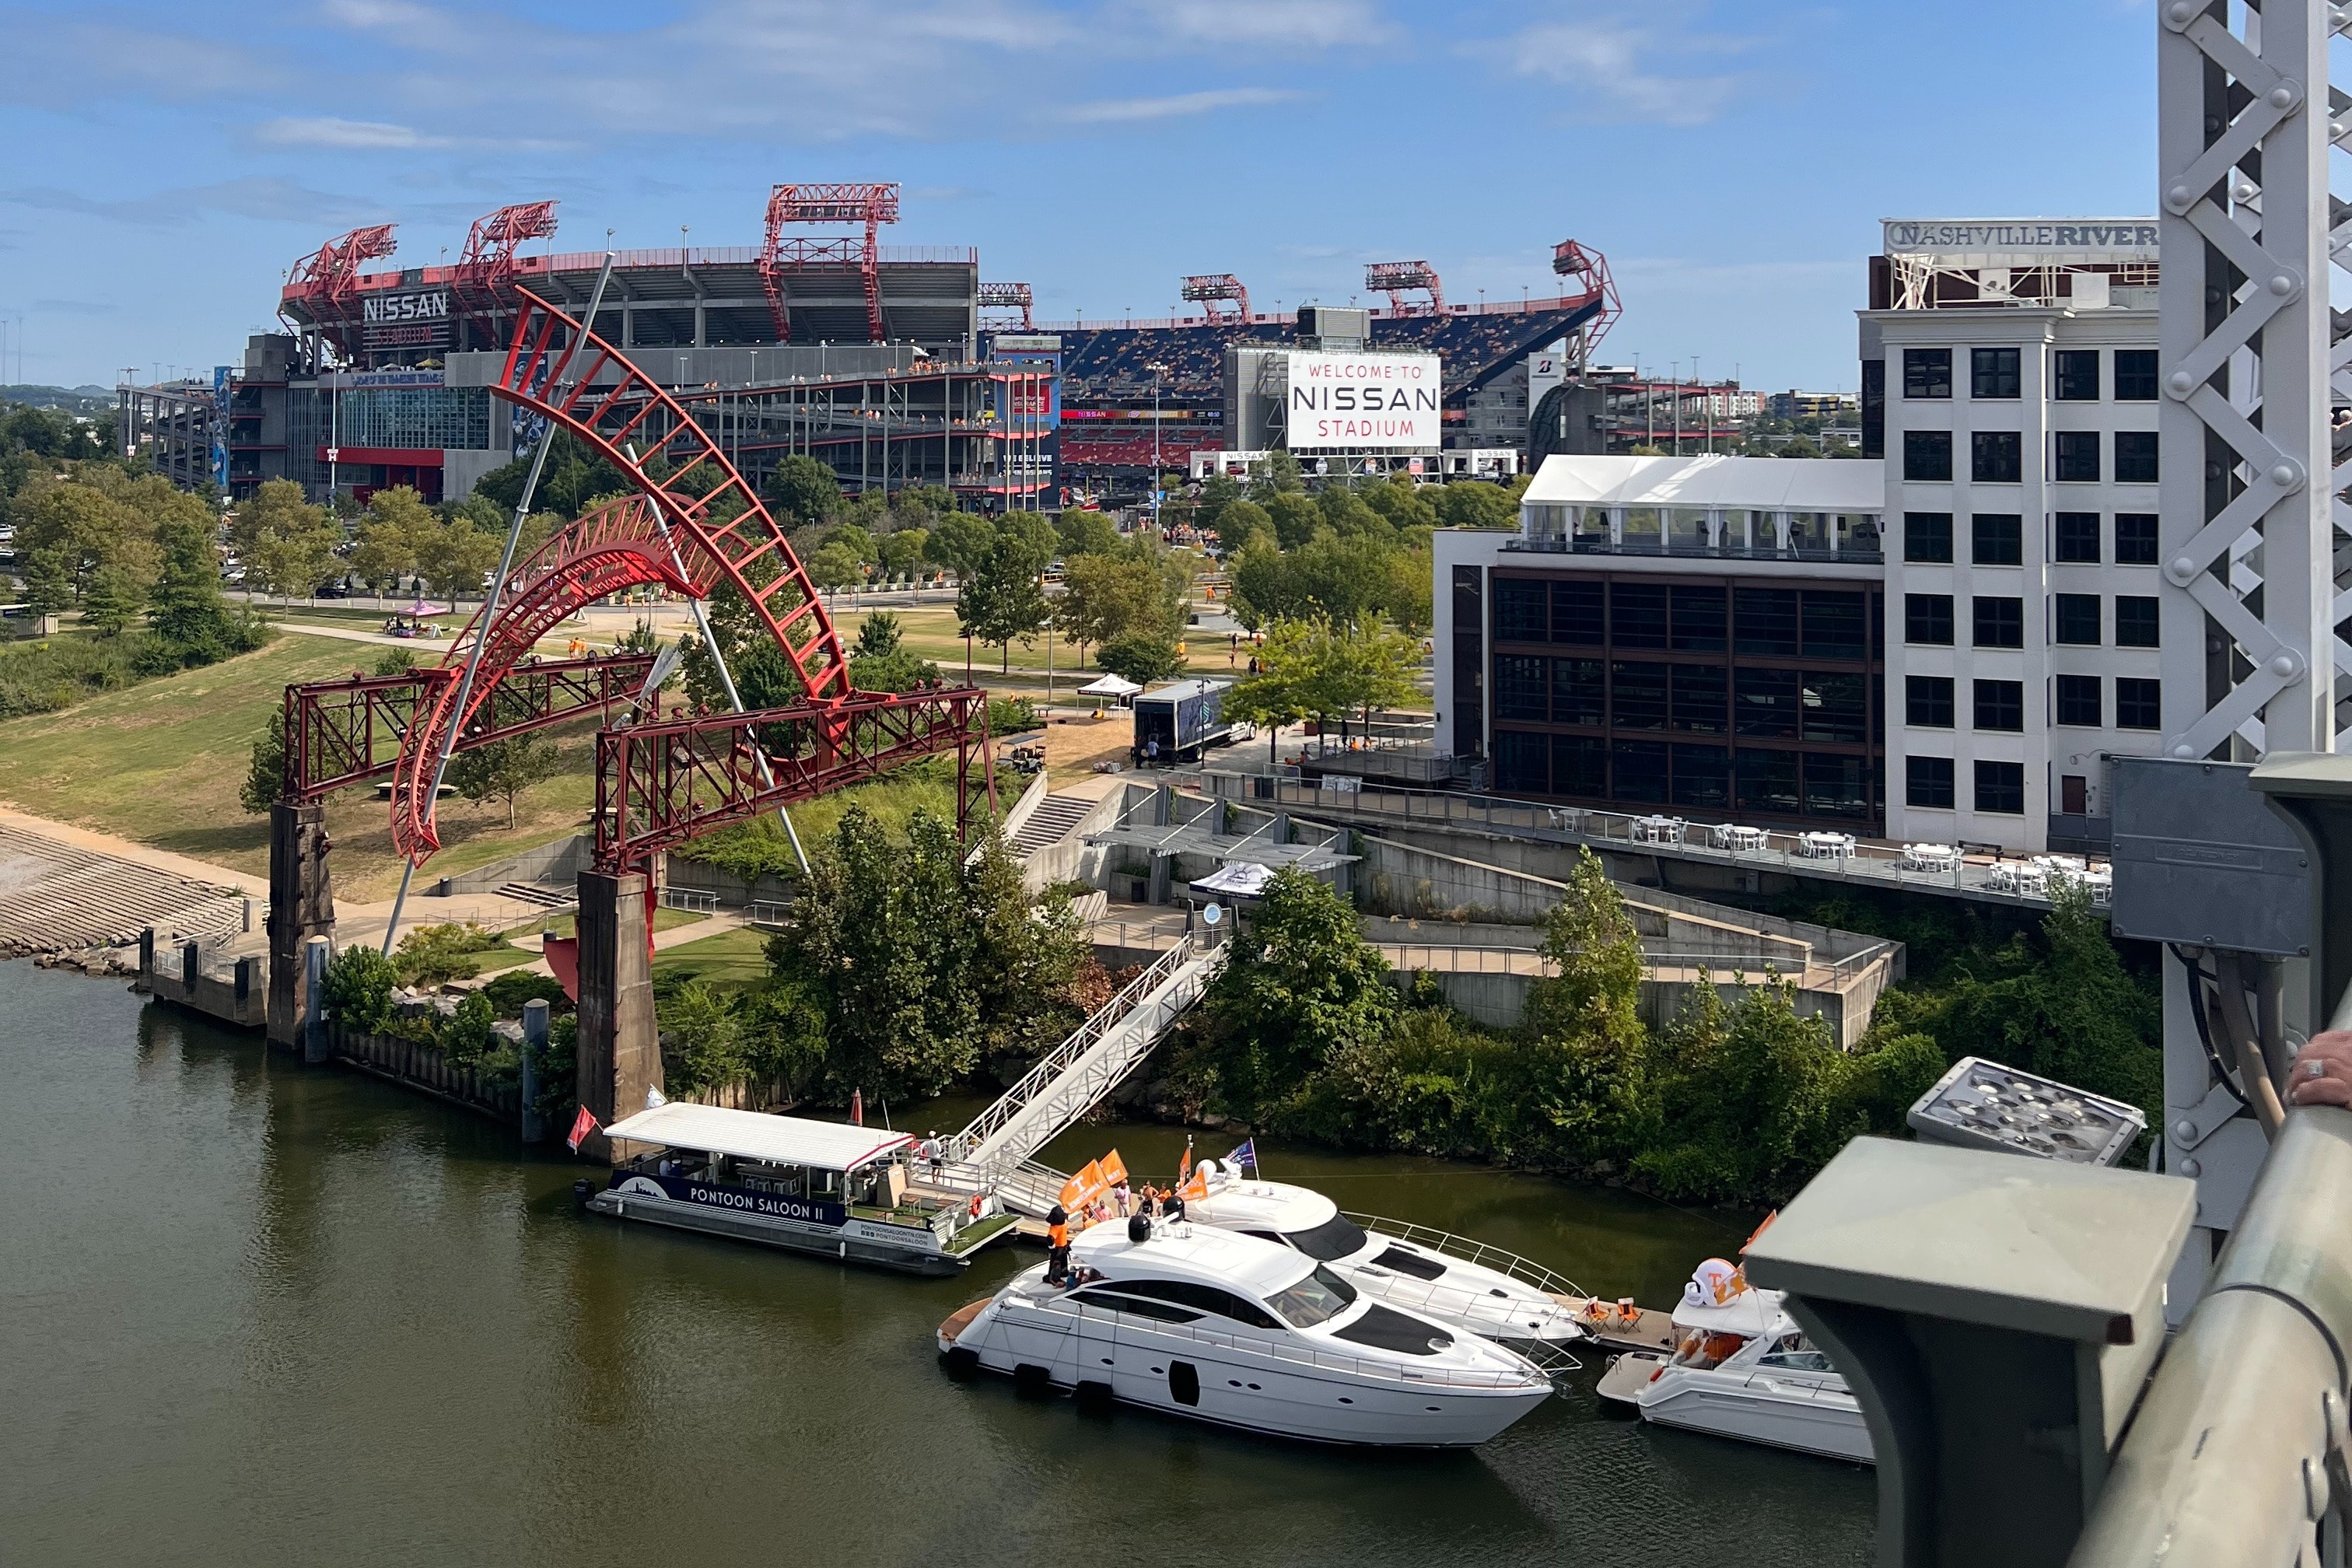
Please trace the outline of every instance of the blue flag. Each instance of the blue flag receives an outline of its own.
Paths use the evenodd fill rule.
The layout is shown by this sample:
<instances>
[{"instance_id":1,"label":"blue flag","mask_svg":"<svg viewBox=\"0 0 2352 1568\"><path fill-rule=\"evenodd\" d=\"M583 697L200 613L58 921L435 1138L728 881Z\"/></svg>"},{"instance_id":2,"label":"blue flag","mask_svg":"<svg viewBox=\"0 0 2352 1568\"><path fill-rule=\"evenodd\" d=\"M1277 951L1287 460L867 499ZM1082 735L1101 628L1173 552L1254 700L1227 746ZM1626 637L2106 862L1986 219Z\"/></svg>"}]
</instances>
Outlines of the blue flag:
<instances>
[{"instance_id":1,"label":"blue flag","mask_svg":"<svg viewBox=\"0 0 2352 1568\"><path fill-rule=\"evenodd\" d=\"M1247 1165L1255 1173L1257 1164L1253 1138L1231 1151L1227 1157L1227 1164L1235 1166Z\"/></svg>"}]
</instances>

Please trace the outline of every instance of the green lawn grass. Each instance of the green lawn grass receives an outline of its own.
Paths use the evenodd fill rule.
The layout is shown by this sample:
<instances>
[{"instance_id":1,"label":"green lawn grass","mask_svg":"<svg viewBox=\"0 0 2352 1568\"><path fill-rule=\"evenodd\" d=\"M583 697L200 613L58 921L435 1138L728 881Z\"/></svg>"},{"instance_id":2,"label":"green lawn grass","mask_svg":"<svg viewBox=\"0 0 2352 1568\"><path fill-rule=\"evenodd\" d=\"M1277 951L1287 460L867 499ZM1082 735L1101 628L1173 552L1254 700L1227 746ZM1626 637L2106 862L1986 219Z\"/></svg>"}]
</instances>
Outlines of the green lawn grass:
<instances>
[{"instance_id":1,"label":"green lawn grass","mask_svg":"<svg viewBox=\"0 0 2352 1568\"><path fill-rule=\"evenodd\" d=\"M757 928L742 927L656 952L652 964L652 976L656 982L699 979L721 989L742 989L765 982L770 973L764 951L769 932Z\"/></svg>"}]
</instances>

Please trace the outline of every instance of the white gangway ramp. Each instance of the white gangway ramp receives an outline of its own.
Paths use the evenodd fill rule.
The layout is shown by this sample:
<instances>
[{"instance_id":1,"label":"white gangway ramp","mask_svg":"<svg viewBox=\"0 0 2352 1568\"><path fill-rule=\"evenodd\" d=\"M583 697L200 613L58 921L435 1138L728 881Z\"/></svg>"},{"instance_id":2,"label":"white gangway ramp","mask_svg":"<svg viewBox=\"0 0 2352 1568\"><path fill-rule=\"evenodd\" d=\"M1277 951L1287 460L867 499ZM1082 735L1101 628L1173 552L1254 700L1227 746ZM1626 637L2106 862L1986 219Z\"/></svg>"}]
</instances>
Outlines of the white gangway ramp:
<instances>
[{"instance_id":1,"label":"white gangway ramp","mask_svg":"<svg viewBox=\"0 0 2352 1568\"><path fill-rule=\"evenodd\" d=\"M1144 1059L1179 1018L1197 1002L1226 958L1224 944L1205 945L1190 934L1153 963L962 1131L944 1142L960 1186L968 1183L982 1190L1006 1189L1002 1195L1015 1208L1029 1209L1009 1187L1024 1162L1100 1102Z\"/></svg>"}]
</instances>

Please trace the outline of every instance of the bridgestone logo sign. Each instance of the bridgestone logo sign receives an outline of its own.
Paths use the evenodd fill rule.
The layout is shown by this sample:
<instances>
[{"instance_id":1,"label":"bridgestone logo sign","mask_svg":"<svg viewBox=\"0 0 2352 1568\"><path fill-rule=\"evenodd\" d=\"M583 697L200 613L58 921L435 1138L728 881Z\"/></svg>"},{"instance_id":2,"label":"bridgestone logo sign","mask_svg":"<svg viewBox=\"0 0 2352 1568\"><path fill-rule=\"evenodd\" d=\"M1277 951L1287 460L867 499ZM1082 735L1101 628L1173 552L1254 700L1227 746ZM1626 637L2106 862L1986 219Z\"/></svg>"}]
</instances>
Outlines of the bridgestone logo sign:
<instances>
[{"instance_id":1,"label":"bridgestone logo sign","mask_svg":"<svg viewBox=\"0 0 2352 1568\"><path fill-rule=\"evenodd\" d=\"M412 321L446 320L450 314L449 295L445 289L424 292L369 297L363 300L363 321L370 325Z\"/></svg>"},{"instance_id":2,"label":"bridgestone logo sign","mask_svg":"<svg viewBox=\"0 0 2352 1568\"><path fill-rule=\"evenodd\" d=\"M1441 444L1441 360L1433 354L1384 354L1300 352L1288 355L1287 444L1292 449L1435 449Z\"/></svg>"}]
</instances>

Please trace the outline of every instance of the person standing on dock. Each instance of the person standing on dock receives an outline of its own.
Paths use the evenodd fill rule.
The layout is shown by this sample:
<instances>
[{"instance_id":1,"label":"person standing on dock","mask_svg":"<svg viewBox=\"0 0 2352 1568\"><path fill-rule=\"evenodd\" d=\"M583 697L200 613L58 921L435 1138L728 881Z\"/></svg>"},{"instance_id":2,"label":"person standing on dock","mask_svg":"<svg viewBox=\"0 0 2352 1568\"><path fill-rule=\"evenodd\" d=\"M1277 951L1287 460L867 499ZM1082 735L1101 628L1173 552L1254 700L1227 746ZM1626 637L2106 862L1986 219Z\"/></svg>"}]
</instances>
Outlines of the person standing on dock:
<instances>
[{"instance_id":1,"label":"person standing on dock","mask_svg":"<svg viewBox=\"0 0 2352 1568\"><path fill-rule=\"evenodd\" d=\"M1066 1279L1069 1252L1069 1232L1067 1213L1058 1202L1050 1210L1047 1217L1049 1250L1049 1259L1045 1278L1046 1283L1058 1285Z\"/></svg>"},{"instance_id":2,"label":"person standing on dock","mask_svg":"<svg viewBox=\"0 0 2352 1568\"><path fill-rule=\"evenodd\" d=\"M929 1132L919 1145L919 1152L928 1164L931 1180L936 1184L941 1176L943 1163L943 1149L935 1130Z\"/></svg>"}]
</instances>

